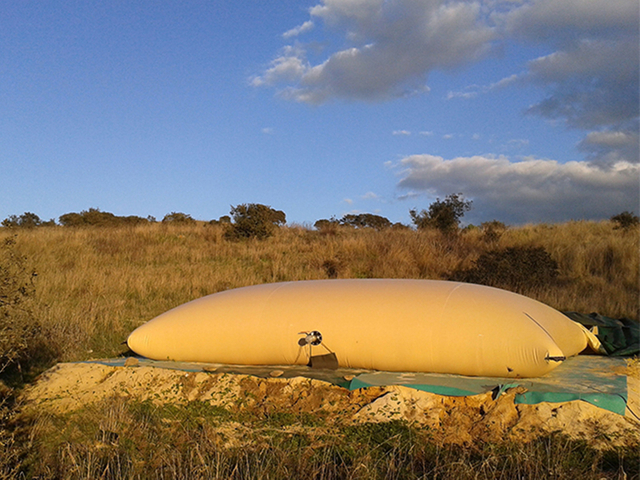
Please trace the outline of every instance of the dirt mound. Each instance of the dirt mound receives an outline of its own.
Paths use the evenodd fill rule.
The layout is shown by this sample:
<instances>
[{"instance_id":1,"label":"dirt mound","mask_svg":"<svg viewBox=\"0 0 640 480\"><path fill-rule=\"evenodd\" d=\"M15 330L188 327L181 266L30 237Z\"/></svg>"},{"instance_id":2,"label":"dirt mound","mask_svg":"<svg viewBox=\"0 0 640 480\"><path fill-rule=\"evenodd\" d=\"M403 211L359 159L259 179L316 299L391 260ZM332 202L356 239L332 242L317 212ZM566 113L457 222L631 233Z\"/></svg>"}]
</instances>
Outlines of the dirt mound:
<instances>
[{"instance_id":1,"label":"dirt mound","mask_svg":"<svg viewBox=\"0 0 640 480\"><path fill-rule=\"evenodd\" d=\"M279 412L302 413L329 412L333 424L377 423L395 420L405 420L429 428L442 442L465 444L479 440L492 441L507 439L525 441L553 432L561 432L573 438L585 439L594 446L633 445L640 441L638 423L632 419L615 414L581 401L551 404L523 405L513 402L518 389L511 389L494 400L491 393L462 397L447 397L400 386L372 387L350 391L327 382L300 377L290 378L261 378L254 376L212 372L189 372L144 366L117 367L88 363L68 363L58 365L43 374L36 383L25 391L23 397L23 411L45 411L57 414L70 412L114 395L157 403L183 403L199 401L232 410L241 409L267 413Z\"/></svg>"}]
</instances>

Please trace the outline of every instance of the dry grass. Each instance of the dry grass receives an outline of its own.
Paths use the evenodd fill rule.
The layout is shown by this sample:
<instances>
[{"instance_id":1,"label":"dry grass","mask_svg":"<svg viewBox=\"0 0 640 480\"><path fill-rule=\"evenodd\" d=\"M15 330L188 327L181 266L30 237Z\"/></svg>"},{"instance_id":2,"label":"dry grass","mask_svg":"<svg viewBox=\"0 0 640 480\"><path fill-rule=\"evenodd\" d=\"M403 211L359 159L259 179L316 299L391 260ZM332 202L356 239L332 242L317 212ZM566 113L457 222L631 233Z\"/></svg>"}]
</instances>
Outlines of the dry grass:
<instances>
[{"instance_id":1,"label":"dry grass","mask_svg":"<svg viewBox=\"0 0 640 480\"><path fill-rule=\"evenodd\" d=\"M434 441L430 431L401 421L334 428L326 424L322 416L291 414L276 412L262 414L232 411L198 402L175 406L131 401L113 397L95 406L76 412L73 416L41 415L32 419L30 445L23 459L21 470L27 478L191 479L198 478L225 479L402 479L406 478L511 479L594 479L634 478L639 473L634 450L630 447L601 451L592 449L584 442L557 435L543 437L528 443L503 442L499 444L478 443L464 447ZM243 442L233 441L242 432Z\"/></svg>"},{"instance_id":2,"label":"dry grass","mask_svg":"<svg viewBox=\"0 0 640 480\"><path fill-rule=\"evenodd\" d=\"M535 225L509 229L496 241L488 242L480 229L468 231L457 237L447 238L434 231L389 230L385 231L342 229L326 234L300 227L282 228L272 237L262 241L225 241L222 227L203 225L169 226L161 224L118 228L44 228L18 231L16 247L38 273L34 312L45 329L48 340L63 361L114 355L124 350L121 344L132 329L166 310L190 300L226 289L268 282L330 278L413 278L446 279L457 269L470 267L478 256L489 249L516 246L543 246L559 264L560 282L524 293L563 311L597 312L609 316L638 318L639 232L615 230L610 222L571 222L557 225ZM0 240L16 231L0 228Z\"/></svg>"},{"instance_id":3,"label":"dry grass","mask_svg":"<svg viewBox=\"0 0 640 480\"><path fill-rule=\"evenodd\" d=\"M540 291L536 298L563 311L596 312L613 317L626 317L638 319L640 305L638 301L640 266L639 229L625 231L614 229L612 222L570 222L565 224L553 225L536 225L507 231L505 241L512 245L532 245L544 247L558 263L562 283L561 288L552 288Z\"/></svg>"},{"instance_id":4,"label":"dry grass","mask_svg":"<svg viewBox=\"0 0 640 480\"><path fill-rule=\"evenodd\" d=\"M51 353L48 362L115 356L127 350L122 343L134 328L170 308L199 297L231 288L268 282L331 278L408 278L447 279L457 270L469 268L487 250L524 246L543 246L560 267L558 282L522 292L562 310L595 311L608 316L638 318L639 230L615 230L610 222L572 222L558 225L533 225L511 229L492 237L478 228L454 237L444 237L435 231L336 229L323 233L299 227L283 228L266 241L225 241L223 227L199 224L180 226L157 224L135 227L73 229L60 227L12 230L0 228L0 241L17 233L15 248L38 273L30 306L39 325L40 341ZM404 424L366 425L314 435L312 427L294 435L286 432L290 424L315 427L320 418L290 419L286 413L277 418L235 418L236 414L197 404L159 410L149 404L125 402L117 397L72 416L43 415L26 423L13 423L14 410L0 406L0 477L77 478L534 478L622 478L638 476L634 451L597 452L564 437L552 437L527 444L476 445L468 449L440 446L430 440L429 433ZM248 444L241 448L226 447L219 427L223 421L245 426Z\"/></svg>"}]
</instances>

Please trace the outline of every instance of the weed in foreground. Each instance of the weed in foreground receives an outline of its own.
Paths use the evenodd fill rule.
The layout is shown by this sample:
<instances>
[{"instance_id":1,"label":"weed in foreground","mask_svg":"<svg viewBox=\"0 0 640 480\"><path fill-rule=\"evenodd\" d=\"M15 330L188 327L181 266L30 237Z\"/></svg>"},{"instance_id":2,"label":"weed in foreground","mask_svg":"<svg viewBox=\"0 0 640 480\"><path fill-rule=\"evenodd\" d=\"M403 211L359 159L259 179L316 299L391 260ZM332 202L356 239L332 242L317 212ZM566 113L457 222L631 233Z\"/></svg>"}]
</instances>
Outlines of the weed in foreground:
<instances>
[{"instance_id":1,"label":"weed in foreground","mask_svg":"<svg viewBox=\"0 0 640 480\"><path fill-rule=\"evenodd\" d=\"M266 422L258 416L240 418L235 413L199 402L184 405L156 406L149 402L134 402L114 397L93 408L86 408L71 415L44 415L29 419L15 431L28 437L20 470L25 477L50 478L160 479L165 478L188 479L197 478L254 479L275 478L334 479L350 478L355 479L454 478L463 479L523 478L528 479L561 478L599 479L606 478L636 478L639 474L636 449L619 448L606 451L594 450L585 443L559 435L551 435L523 444L505 442L494 444L482 443L466 446L442 444L428 431L402 421L342 427L338 425L311 428L301 423L292 423L289 415L273 416Z\"/></svg>"}]
</instances>

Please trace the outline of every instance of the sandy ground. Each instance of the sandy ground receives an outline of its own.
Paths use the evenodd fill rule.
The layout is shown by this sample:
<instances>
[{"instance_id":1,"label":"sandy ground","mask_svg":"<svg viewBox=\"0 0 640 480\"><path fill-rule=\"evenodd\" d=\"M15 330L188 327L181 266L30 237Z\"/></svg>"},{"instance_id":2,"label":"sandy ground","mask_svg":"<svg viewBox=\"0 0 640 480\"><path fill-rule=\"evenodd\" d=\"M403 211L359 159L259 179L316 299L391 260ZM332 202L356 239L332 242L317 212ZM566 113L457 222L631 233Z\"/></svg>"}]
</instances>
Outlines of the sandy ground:
<instances>
[{"instance_id":1,"label":"sandy ground","mask_svg":"<svg viewBox=\"0 0 640 480\"><path fill-rule=\"evenodd\" d=\"M350 391L327 382L300 377L290 378L260 378L254 376L212 372L188 372L145 366L118 367L86 363L66 363L57 365L42 375L22 396L23 410L27 412L35 410L61 414L72 411L114 395L159 403L183 403L191 401L201 401L230 409L251 409L264 412L283 411L294 413L328 411L333 422L347 424L370 422L385 422L397 419L410 421L429 429L445 442L464 444L476 441L495 441L507 439L525 441L553 432L561 432L573 438L586 440L595 447L638 444L640 440L640 424L632 415L622 416L581 401L527 405L514 404L517 389L511 389L493 401L490 393L464 397L447 397L400 386L373 387ZM629 406L637 415L640 410L640 393L638 377L628 377Z\"/></svg>"}]
</instances>

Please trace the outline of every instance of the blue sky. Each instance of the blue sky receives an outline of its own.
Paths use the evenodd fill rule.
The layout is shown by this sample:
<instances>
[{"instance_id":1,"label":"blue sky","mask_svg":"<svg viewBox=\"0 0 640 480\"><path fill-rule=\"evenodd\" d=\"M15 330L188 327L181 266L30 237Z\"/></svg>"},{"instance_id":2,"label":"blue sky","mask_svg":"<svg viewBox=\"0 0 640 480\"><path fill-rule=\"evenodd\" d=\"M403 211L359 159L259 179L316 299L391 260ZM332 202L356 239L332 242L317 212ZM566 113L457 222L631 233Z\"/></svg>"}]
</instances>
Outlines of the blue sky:
<instances>
[{"instance_id":1,"label":"blue sky","mask_svg":"<svg viewBox=\"0 0 640 480\"><path fill-rule=\"evenodd\" d=\"M176 210L202 220L217 219L239 203L262 203L284 211L289 222L311 224L319 219L351 213L374 213L408 224L410 208L424 209L437 198L460 192L474 204L464 221L475 223L497 219L509 224L607 218L626 209L639 213L638 94L638 6L636 0L487 0L477 2L434 0L331 0L266 2L259 0L96 2L7 0L0 11L0 219L30 211L46 219L95 207L119 215L162 216Z\"/></svg>"}]
</instances>

